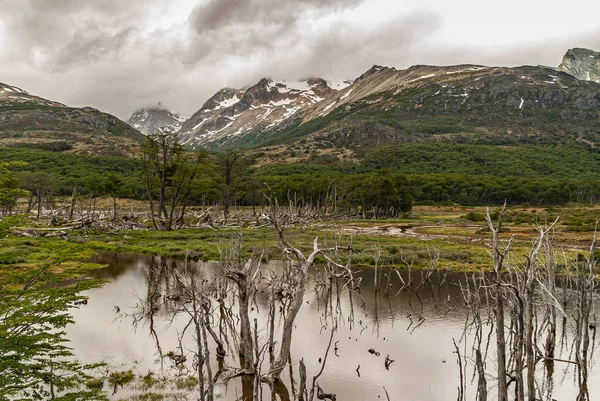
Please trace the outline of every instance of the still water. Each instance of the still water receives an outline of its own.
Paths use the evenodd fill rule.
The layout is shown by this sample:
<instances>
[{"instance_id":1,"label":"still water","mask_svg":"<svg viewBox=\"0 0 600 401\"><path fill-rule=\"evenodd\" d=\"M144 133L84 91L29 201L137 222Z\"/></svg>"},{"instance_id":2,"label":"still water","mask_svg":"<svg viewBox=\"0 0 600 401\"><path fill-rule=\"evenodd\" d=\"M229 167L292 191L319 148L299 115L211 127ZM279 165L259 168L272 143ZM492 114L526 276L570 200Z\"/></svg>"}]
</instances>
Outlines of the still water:
<instances>
[{"instance_id":1,"label":"still water","mask_svg":"<svg viewBox=\"0 0 600 401\"><path fill-rule=\"evenodd\" d=\"M337 326L325 368L318 382L326 392L337 394L337 400L387 400L386 389L390 400L401 401L456 400L459 371L453 338L468 358L468 339L463 336L468 313L464 305L459 283L465 277L461 274L434 274L430 283L421 287L417 293L409 291L397 293L402 283L396 274L382 276L380 292L375 290L373 269L368 268L359 273L362 280L359 293L352 292L352 297L341 281L325 297L318 287L320 268L312 269L303 304L297 317L291 351L297 387L298 360L304 358L309 384L320 369L320 361L328 346L332 325L327 323L327 311L335 310ZM186 314L174 314L178 305L165 302L156 312L151 323L148 319L135 322L136 309L148 294L149 266L160 263L160 257L131 254L101 253L92 261L108 265L94 272L94 277L108 279L104 286L85 292L90 301L83 308L72 310L76 324L69 326L68 335L75 353L81 362L106 362L115 370L132 370L141 375L151 372L168 375L173 374L172 361L159 358L158 345L164 353L177 350L179 335L190 320ZM558 364L552 381L545 384L541 373L539 387L547 389L543 399L575 400L574 368ZM258 319L259 344L266 344L268 333L265 313L267 302L265 294L258 294L252 316ZM233 380L214 389L218 400L237 400L241 395L240 386ZM590 382L591 399L600 398L600 376L594 366L596 358L593 354ZM189 262L208 279L218 268L217 262ZM475 400L474 382L476 378L470 368L467 372L466 400ZM193 329L183 336L184 353L190 353L194 346ZM119 389L112 399L127 398L140 390ZM232 367L240 366L234 353L229 349L226 364ZM494 356L492 339L486 363L493 372ZM489 398L494 400L495 384L491 376L488 381ZM555 357L569 359L569 353L566 347ZM166 260L168 268L176 268L181 261ZM388 355L394 362L386 369L384 361ZM275 261L264 268L276 271L278 267ZM188 358L189 374L194 374L191 364L192 358ZM402 271L403 279L408 280L409 271ZM286 380L289 386L289 372L286 367ZM153 327L157 336L150 335Z\"/></svg>"}]
</instances>

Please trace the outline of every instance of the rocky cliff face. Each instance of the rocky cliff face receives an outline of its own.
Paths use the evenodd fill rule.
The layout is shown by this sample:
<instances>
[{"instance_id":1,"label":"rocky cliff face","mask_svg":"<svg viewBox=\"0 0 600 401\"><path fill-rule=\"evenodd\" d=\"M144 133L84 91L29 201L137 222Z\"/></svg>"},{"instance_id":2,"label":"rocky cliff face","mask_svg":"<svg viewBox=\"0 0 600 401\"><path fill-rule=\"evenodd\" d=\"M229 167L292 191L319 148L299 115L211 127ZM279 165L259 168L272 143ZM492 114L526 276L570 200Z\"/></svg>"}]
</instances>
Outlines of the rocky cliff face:
<instances>
[{"instance_id":1,"label":"rocky cliff face","mask_svg":"<svg viewBox=\"0 0 600 401\"><path fill-rule=\"evenodd\" d=\"M96 155L117 155L132 156L138 153L139 145L144 139L143 135L114 116L89 107L77 108L68 107L62 104L33 95L24 90L11 85L0 83L0 146L29 147L55 151L63 151L74 153Z\"/></svg>"},{"instance_id":2,"label":"rocky cliff face","mask_svg":"<svg viewBox=\"0 0 600 401\"><path fill-rule=\"evenodd\" d=\"M227 88L222 89L212 97L189 119L185 122L178 133L183 143L191 147L202 145L225 145L229 142L242 139L246 136L271 129L288 120L299 112L308 108L333 95L349 83L330 83L320 78L312 78L299 82L277 81L263 78L256 84L244 90Z\"/></svg>"},{"instance_id":3,"label":"rocky cliff face","mask_svg":"<svg viewBox=\"0 0 600 401\"><path fill-rule=\"evenodd\" d=\"M132 115L127 121L128 124L145 135L150 135L158 132L161 130L165 130L171 132L178 132L186 118L171 112L158 103L157 105L150 107L137 110Z\"/></svg>"},{"instance_id":4,"label":"rocky cliff face","mask_svg":"<svg viewBox=\"0 0 600 401\"><path fill-rule=\"evenodd\" d=\"M596 52L592 50L580 48L576 48L572 49L569 49L563 58L562 63L558 66L559 70L570 74L581 80L586 80L600 83L600 52Z\"/></svg>"}]
</instances>

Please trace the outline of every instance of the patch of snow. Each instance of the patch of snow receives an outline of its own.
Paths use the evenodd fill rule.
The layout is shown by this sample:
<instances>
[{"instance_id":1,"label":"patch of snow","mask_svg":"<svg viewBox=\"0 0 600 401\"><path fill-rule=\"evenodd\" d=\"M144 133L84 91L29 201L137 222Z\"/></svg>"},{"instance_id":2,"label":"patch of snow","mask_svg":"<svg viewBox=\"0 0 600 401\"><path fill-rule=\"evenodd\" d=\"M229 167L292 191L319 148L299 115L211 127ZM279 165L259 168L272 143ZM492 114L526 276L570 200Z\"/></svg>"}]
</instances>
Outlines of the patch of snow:
<instances>
[{"instance_id":1,"label":"patch of snow","mask_svg":"<svg viewBox=\"0 0 600 401\"><path fill-rule=\"evenodd\" d=\"M347 98L352 92L354 88L352 88L350 89L340 97L340 100L343 99Z\"/></svg>"},{"instance_id":2,"label":"patch of snow","mask_svg":"<svg viewBox=\"0 0 600 401\"><path fill-rule=\"evenodd\" d=\"M261 116L259 118L262 120L266 119L272 112L275 109L271 108L268 108L266 112Z\"/></svg>"},{"instance_id":3,"label":"patch of snow","mask_svg":"<svg viewBox=\"0 0 600 401\"><path fill-rule=\"evenodd\" d=\"M522 109L524 103L524 99L522 98L520 98L521 102L520 101L519 109Z\"/></svg>"},{"instance_id":4,"label":"patch of snow","mask_svg":"<svg viewBox=\"0 0 600 401\"><path fill-rule=\"evenodd\" d=\"M407 81L407 83L411 83L420 80L430 78L435 76L434 72L433 74L430 74L419 77L411 80Z\"/></svg>"},{"instance_id":5,"label":"patch of snow","mask_svg":"<svg viewBox=\"0 0 600 401\"><path fill-rule=\"evenodd\" d=\"M323 111L322 114L324 114L336 104L336 102L334 102L330 103Z\"/></svg>"},{"instance_id":6,"label":"patch of snow","mask_svg":"<svg viewBox=\"0 0 600 401\"><path fill-rule=\"evenodd\" d=\"M298 106L297 106L287 109L286 113L285 113L280 121L288 118L293 115L300 110L301 110L302 107Z\"/></svg>"},{"instance_id":7,"label":"patch of snow","mask_svg":"<svg viewBox=\"0 0 600 401\"><path fill-rule=\"evenodd\" d=\"M204 118L201 122L197 124L191 129L187 131L187 133L191 133L194 132L202 125L208 120L208 118Z\"/></svg>"},{"instance_id":8,"label":"patch of snow","mask_svg":"<svg viewBox=\"0 0 600 401\"><path fill-rule=\"evenodd\" d=\"M460 70L446 72L447 75L455 74L470 71L478 71L488 69L488 67L471 67Z\"/></svg>"},{"instance_id":9,"label":"patch of snow","mask_svg":"<svg viewBox=\"0 0 600 401\"><path fill-rule=\"evenodd\" d=\"M310 89L300 94L305 98L306 98L312 103L317 103L324 99L320 97L311 89Z\"/></svg>"},{"instance_id":10,"label":"patch of snow","mask_svg":"<svg viewBox=\"0 0 600 401\"><path fill-rule=\"evenodd\" d=\"M238 95L234 95L232 98L223 100L223 101L219 103L216 109L226 108L233 105L241 100L236 96Z\"/></svg>"},{"instance_id":11,"label":"patch of snow","mask_svg":"<svg viewBox=\"0 0 600 401\"><path fill-rule=\"evenodd\" d=\"M270 102L264 106L273 107L282 106L291 104L292 102L293 104L293 99L285 99L275 102Z\"/></svg>"},{"instance_id":12,"label":"patch of snow","mask_svg":"<svg viewBox=\"0 0 600 401\"><path fill-rule=\"evenodd\" d=\"M216 135L227 128L233 124L233 121L232 121L220 129L215 131L206 131L206 136L214 136Z\"/></svg>"},{"instance_id":13,"label":"patch of snow","mask_svg":"<svg viewBox=\"0 0 600 401\"><path fill-rule=\"evenodd\" d=\"M31 99L26 97L20 96L15 96L9 95L11 96L7 96L11 99L25 100L29 100Z\"/></svg>"},{"instance_id":14,"label":"patch of snow","mask_svg":"<svg viewBox=\"0 0 600 401\"><path fill-rule=\"evenodd\" d=\"M205 112L214 111L232 106L241 100L235 95L232 97L233 98L225 99L217 104L214 108L204 110Z\"/></svg>"},{"instance_id":15,"label":"patch of snow","mask_svg":"<svg viewBox=\"0 0 600 401\"><path fill-rule=\"evenodd\" d=\"M274 89L278 90L281 93L288 93L291 91L299 91L301 92L310 89L311 85L309 85L307 81L287 81L284 80L280 81L269 81L268 86L269 90Z\"/></svg>"}]
</instances>

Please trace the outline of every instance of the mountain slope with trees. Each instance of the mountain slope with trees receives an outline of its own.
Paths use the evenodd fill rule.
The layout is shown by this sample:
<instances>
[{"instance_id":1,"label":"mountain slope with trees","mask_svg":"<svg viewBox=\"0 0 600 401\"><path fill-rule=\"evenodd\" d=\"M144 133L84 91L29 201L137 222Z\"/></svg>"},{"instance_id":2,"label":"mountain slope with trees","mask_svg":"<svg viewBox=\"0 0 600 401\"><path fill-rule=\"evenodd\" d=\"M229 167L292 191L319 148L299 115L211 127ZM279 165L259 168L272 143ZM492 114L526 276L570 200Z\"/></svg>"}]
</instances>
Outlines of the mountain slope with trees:
<instances>
[{"instance_id":1,"label":"mountain slope with trees","mask_svg":"<svg viewBox=\"0 0 600 401\"><path fill-rule=\"evenodd\" d=\"M136 130L117 118L111 115L90 107L74 108L32 95L20 88L0 83L0 146L25 147L80 154L133 156L139 153L139 147L145 137Z\"/></svg>"},{"instance_id":2,"label":"mountain slope with trees","mask_svg":"<svg viewBox=\"0 0 600 401\"><path fill-rule=\"evenodd\" d=\"M240 142L238 146L253 147L289 143L302 139L306 142L327 142L328 146L353 150L376 145L413 142L443 142L495 144L499 145L544 144L594 147L600 144L600 130L598 122L600 110L600 83L580 80L566 73L549 68L528 66L511 68L462 65L449 67L415 66L405 70L375 66L355 80L353 84L331 97L320 102L278 130L266 131Z\"/></svg>"}]
</instances>

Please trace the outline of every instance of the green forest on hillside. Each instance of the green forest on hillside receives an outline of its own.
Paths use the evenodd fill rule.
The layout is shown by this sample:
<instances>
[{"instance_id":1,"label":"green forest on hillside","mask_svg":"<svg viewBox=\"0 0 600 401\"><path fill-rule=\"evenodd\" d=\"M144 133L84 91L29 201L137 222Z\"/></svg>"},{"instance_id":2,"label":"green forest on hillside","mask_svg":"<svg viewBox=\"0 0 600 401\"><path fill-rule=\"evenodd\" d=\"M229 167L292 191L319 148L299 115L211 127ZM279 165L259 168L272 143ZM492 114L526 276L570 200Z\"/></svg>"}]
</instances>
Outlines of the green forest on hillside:
<instances>
[{"instance_id":1,"label":"green forest on hillside","mask_svg":"<svg viewBox=\"0 0 600 401\"><path fill-rule=\"evenodd\" d=\"M252 163L260 160L260 156L246 157L235 181L235 205L257 205L265 203L261 194L267 188L283 201L292 195L301 204L321 205L327 203L335 190L337 206L349 208L390 201L402 206L406 211L409 203L482 205L499 203L543 205L594 202L600 198L600 154L590 149L543 146L500 147L487 145L469 145L439 143L409 144L378 147L362 153L357 162L323 160L314 156L302 163L278 163L255 168ZM93 196L106 196L104 181L109 177L118 177L122 183L119 196L145 200L146 194L143 179L143 163L139 159L103 156L84 156L26 148L0 148L0 159L5 162L23 161L27 164L12 167L10 172L23 181L31 180L32 176L43 174L51 184L51 194L66 196L71 194L75 185L81 194ZM197 205L218 203L221 199L222 179L218 166L211 160L196 179L190 202Z\"/></svg>"}]
</instances>

